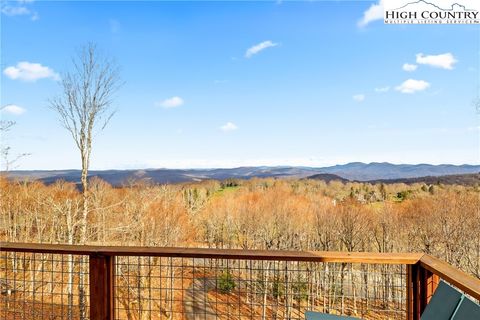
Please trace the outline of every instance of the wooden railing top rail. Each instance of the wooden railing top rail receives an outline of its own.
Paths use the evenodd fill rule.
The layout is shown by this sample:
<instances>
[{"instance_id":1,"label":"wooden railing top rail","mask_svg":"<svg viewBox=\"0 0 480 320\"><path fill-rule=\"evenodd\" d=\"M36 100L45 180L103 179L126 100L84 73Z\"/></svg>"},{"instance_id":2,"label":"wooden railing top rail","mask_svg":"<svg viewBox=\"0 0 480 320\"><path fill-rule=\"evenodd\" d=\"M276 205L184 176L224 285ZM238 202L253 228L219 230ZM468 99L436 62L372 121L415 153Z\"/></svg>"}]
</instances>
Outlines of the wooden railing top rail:
<instances>
[{"instance_id":1,"label":"wooden railing top rail","mask_svg":"<svg viewBox=\"0 0 480 320\"><path fill-rule=\"evenodd\" d=\"M191 248L169 247L146 247L124 246L105 246L45 244L19 243L0 242L0 251L40 253L65 254L88 255L95 254L109 256L152 256L163 257L196 258L231 259L252 260L302 261L313 262L334 262L378 264L414 264L418 262L423 254L415 253L385 253L351 252L309 251L252 250L230 249Z\"/></svg>"},{"instance_id":2,"label":"wooden railing top rail","mask_svg":"<svg viewBox=\"0 0 480 320\"><path fill-rule=\"evenodd\" d=\"M124 246L105 246L45 244L0 242L0 251L11 252L45 253L58 254L91 255L116 256L146 256L192 258L232 259L251 260L303 261L310 262L333 262L379 264L401 264L410 265L419 264L426 269L451 283L475 298L480 300L480 280L461 271L445 262L426 254L418 253L386 253L352 252L310 251L247 250L235 249L184 248L174 247L146 247Z\"/></svg>"},{"instance_id":3,"label":"wooden railing top rail","mask_svg":"<svg viewBox=\"0 0 480 320\"><path fill-rule=\"evenodd\" d=\"M476 299L480 300L480 279L477 279L458 269L452 266L446 262L438 259L432 256L426 254L421 257L419 262L422 267L437 275L441 278L457 287L462 290Z\"/></svg>"}]
</instances>

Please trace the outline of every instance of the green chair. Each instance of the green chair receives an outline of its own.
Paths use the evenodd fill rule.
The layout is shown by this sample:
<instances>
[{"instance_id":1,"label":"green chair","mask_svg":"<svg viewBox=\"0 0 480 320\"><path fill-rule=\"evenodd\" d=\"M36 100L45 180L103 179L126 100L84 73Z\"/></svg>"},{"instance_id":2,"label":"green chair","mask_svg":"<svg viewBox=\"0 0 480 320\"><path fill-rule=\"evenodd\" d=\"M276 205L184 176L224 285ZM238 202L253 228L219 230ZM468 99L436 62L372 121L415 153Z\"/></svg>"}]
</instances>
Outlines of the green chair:
<instances>
[{"instance_id":1,"label":"green chair","mask_svg":"<svg viewBox=\"0 0 480 320\"><path fill-rule=\"evenodd\" d=\"M436 289L434 294L430 300L421 316L421 320L480 320L480 306L452 287L443 281L441 281ZM308 311L304 314L307 320L322 320L359 319L351 317L327 314L316 312Z\"/></svg>"},{"instance_id":2,"label":"green chair","mask_svg":"<svg viewBox=\"0 0 480 320\"><path fill-rule=\"evenodd\" d=\"M438 286L426 307L421 316L421 320L435 320L450 319L454 313L461 300L463 295L455 289L449 285L442 281L441 281Z\"/></svg>"},{"instance_id":3,"label":"green chair","mask_svg":"<svg viewBox=\"0 0 480 320\"><path fill-rule=\"evenodd\" d=\"M453 315L451 319L455 320L472 319L476 319L476 320L480 319L480 306L464 296L463 297L463 298L454 314Z\"/></svg>"}]
</instances>

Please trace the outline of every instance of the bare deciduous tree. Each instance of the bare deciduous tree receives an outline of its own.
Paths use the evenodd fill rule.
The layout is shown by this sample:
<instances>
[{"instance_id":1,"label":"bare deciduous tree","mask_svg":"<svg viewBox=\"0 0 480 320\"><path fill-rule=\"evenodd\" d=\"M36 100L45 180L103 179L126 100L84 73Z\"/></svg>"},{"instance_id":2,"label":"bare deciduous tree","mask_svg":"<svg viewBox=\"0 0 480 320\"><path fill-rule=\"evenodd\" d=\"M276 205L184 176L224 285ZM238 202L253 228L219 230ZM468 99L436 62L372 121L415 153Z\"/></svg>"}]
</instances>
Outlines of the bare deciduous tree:
<instances>
[{"instance_id":1,"label":"bare deciduous tree","mask_svg":"<svg viewBox=\"0 0 480 320\"><path fill-rule=\"evenodd\" d=\"M28 153L24 153L18 154L11 158L11 147L6 144L5 139L6 134L16 123L13 121L4 120L0 120L0 162L4 162L2 166L4 171L7 172L22 158L29 155ZM5 106L1 108L0 107L0 111L6 107Z\"/></svg>"},{"instance_id":2,"label":"bare deciduous tree","mask_svg":"<svg viewBox=\"0 0 480 320\"><path fill-rule=\"evenodd\" d=\"M81 160L81 179L83 199L83 211L81 227L79 238L80 243L85 243L87 239L88 197L88 173L95 129L103 130L115 112L112 108L113 97L122 84L118 66L111 60L100 55L95 44L90 43L84 46L72 60L73 66L72 70L62 75L61 87L63 93L50 101L50 108L58 113L62 124L71 134L80 152Z\"/></svg>"},{"instance_id":3,"label":"bare deciduous tree","mask_svg":"<svg viewBox=\"0 0 480 320\"><path fill-rule=\"evenodd\" d=\"M8 171L8 156L10 148L10 147L6 145L4 139L5 139L5 135L15 123L12 121L0 120L0 152L1 158L4 163L3 166L5 167L5 171ZM0 107L0 112L3 108L5 107L1 108Z\"/></svg>"},{"instance_id":4,"label":"bare deciduous tree","mask_svg":"<svg viewBox=\"0 0 480 320\"><path fill-rule=\"evenodd\" d=\"M92 147L92 141L97 129L103 130L115 112L112 108L113 98L122 83L120 78L118 66L111 60L100 55L95 44L90 43L81 48L77 56L72 59L73 67L71 71L63 74L61 83L62 93L50 101L50 108L59 114L62 125L69 131L79 150L81 159L82 209L78 239L79 244L86 244L88 235L87 230L88 216L89 212L88 177ZM86 319L86 298L84 282L84 269L79 274L78 288L79 292L79 307L80 319Z\"/></svg>"}]
</instances>

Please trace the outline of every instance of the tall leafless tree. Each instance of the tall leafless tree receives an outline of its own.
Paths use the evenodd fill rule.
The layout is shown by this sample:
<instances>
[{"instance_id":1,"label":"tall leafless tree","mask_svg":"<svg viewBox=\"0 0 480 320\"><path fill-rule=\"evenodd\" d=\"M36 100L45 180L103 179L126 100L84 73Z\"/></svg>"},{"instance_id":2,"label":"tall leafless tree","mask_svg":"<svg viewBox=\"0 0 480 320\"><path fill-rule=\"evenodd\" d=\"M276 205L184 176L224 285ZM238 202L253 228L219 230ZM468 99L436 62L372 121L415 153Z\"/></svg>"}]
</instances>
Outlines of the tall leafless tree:
<instances>
[{"instance_id":1,"label":"tall leafless tree","mask_svg":"<svg viewBox=\"0 0 480 320\"><path fill-rule=\"evenodd\" d=\"M79 243L85 243L87 239L87 222L89 209L88 202L88 180L87 180L92 148L92 142L97 129L103 130L115 112L112 107L114 96L122 84L117 64L100 54L95 44L89 43L81 48L78 53L72 60L72 70L62 75L61 88L63 93L50 101L50 108L59 114L62 125L68 130L80 152L81 162L81 179L83 199L83 211L79 239Z\"/></svg>"},{"instance_id":2,"label":"tall leafless tree","mask_svg":"<svg viewBox=\"0 0 480 320\"><path fill-rule=\"evenodd\" d=\"M50 101L50 108L58 113L62 124L70 133L80 153L81 162L82 206L82 211L79 234L77 239L80 244L86 244L88 236L87 231L89 208L89 199L88 176L92 147L92 142L96 132L105 128L114 113L113 106L113 97L122 84L119 72L119 67L112 60L101 55L95 44L89 43L81 48L78 53L72 60L72 70L63 74L61 84L62 93ZM79 275L79 281L78 285L80 319L86 319L86 299L84 279L85 270L81 269ZM80 258L81 267L86 265L81 258Z\"/></svg>"}]
</instances>

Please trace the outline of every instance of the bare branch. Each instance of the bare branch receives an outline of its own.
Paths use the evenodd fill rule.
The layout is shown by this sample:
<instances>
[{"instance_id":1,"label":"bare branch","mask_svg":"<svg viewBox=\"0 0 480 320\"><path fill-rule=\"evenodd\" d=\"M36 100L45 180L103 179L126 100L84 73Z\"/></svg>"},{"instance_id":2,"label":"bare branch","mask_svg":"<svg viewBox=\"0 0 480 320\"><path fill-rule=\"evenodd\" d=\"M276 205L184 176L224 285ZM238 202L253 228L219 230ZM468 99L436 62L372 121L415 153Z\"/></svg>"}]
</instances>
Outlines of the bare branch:
<instances>
[{"instance_id":1,"label":"bare branch","mask_svg":"<svg viewBox=\"0 0 480 320\"><path fill-rule=\"evenodd\" d=\"M70 134L80 152L82 170L81 179L83 194L83 213L81 219L80 243L87 242L87 222L89 213L88 180L88 173L95 129L103 130L115 112L112 108L114 94L118 91L122 84L119 73L119 69L115 62L99 54L96 44L91 43L82 47L73 58L71 71L62 74L62 80L60 84L62 91L59 96L49 101L49 107L57 113L62 125Z\"/></svg>"}]
</instances>

